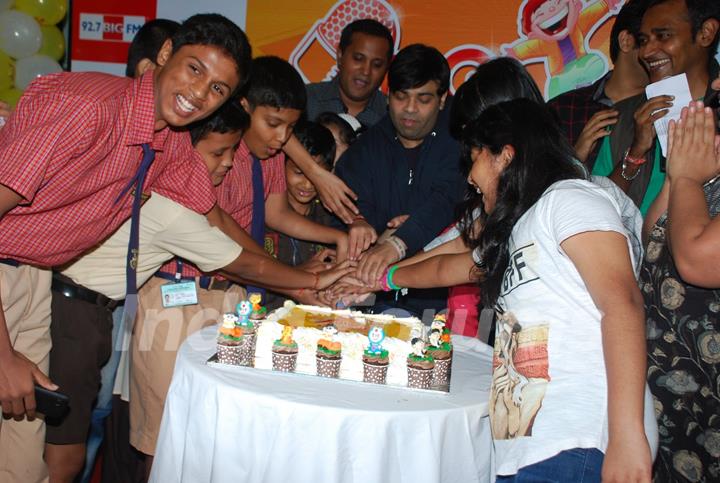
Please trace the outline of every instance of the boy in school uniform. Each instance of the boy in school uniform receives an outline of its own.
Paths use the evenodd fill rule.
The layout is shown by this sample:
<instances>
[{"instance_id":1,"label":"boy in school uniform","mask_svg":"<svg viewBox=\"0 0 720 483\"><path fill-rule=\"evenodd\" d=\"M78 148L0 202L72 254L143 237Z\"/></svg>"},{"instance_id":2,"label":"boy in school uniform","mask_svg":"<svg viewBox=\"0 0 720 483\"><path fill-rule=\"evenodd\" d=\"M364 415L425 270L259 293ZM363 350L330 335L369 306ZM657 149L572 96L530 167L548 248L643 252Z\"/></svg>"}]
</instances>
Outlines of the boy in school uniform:
<instances>
[{"instance_id":1,"label":"boy in school uniform","mask_svg":"<svg viewBox=\"0 0 720 483\"><path fill-rule=\"evenodd\" d=\"M233 166L217 189L218 205L260 244L264 243L265 225L294 237L338 246L339 259L345 259L347 250L347 235L339 230L317 224L294 212L287 203L284 164L285 157L282 151L305 107L306 102L305 87L300 76L289 63L276 57L260 57L253 60L251 77L246 94L240 102L251 117L250 127L244 134L233 161ZM146 465L151 466L165 400L178 347L191 333L218 321L211 316L220 306L231 307L245 296L245 289L219 277L206 275L190 264L175 260L165 265L139 292L139 312L131 345L130 400L130 443L147 456ZM166 309L163 305L162 286L177 281L195 282L199 304ZM313 290L280 290L289 295L302 293L302 301L313 303ZM168 329L173 324L172 335Z\"/></svg>"},{"instance_id":2,"label":"boy in school uniform","mask_svg":"<svg viewBox=\"0 0 720 483\"><path fill-rule=\"evenodd\" d=\"M209 116L245 82L250 60L250 45L241 29L221 15L206 14L190 17L160 51L158 68L135 81L96 73L60 73L39 78L27 90L0 133L0 260L0 286L3 309L0 319L0 401L4 413L16 419L0 421L0 481L43 482L48 474L42 459L44 423L35 417L34 382L54 391L56 387L46 376L50 343L50 272L41 268L67 263L108 236L136 210L142 191L152 189L194 211L206 214L217 202L205 166L193 150L187 133L173 130Z\"/></svg>"}]
</instances>

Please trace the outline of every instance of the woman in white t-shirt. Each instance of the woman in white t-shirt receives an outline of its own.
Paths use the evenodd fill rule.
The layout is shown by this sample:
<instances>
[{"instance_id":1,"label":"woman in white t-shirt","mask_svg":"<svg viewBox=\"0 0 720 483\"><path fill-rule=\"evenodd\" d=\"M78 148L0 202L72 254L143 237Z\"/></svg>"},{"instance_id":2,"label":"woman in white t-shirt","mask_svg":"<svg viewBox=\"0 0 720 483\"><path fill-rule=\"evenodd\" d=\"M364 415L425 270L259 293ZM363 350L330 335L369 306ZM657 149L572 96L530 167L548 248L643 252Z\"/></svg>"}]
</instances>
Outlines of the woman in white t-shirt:
<instances>
[{"instance_id":1,"label":"woman in white t-shirt","mask_svg":"<svg viewBox=\"0 0 720 483\"><path fill-rule=\"evenodd\" d=\"M573 158L574 153L548 110L533 101L519 99L491 107L464 130L464 145L470 165L468 180L482 197L482 232L472 253L439 255L415 264L387 271L377 287L425 287L450 286L478 279L487 305L495 305L498 316L490 413L496 456L497 481L599 481L650 482L652 454L648 440L655 448L657 436L651 400L645 384L644 302L637 286L631 243L635 241L624 226L618 201L609 188L591 183Z\"/></svg>"}]
</instances>

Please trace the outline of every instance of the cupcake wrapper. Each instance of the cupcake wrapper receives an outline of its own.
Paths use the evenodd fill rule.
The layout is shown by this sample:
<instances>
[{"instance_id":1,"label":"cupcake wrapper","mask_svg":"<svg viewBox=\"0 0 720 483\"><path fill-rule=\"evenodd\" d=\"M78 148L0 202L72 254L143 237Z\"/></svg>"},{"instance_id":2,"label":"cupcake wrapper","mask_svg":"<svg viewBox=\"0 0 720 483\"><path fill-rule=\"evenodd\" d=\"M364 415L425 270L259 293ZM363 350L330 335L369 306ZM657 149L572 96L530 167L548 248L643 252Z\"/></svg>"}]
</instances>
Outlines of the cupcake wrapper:
<instances>
[{"instance_id":1,"label":"cupcake wrapper","mask_svg":"<svg viewBox=\"0 0 720 483\"><path fill-rule=\"evenodd\" d=\"M243 354L244 349L242 344L238 345L227 345L217 344L217 359L219 363L233 365L241 365Z\"/></svg>"},{"instance_id":2,"label":"cupcake wrapper","mask_svg":"<svg viewBox=\"0 0 720 483\"><path fill-rule=\"evenodd\" d=\"M287 354L272 352L272 360L273 370L284 372L294 372L296 367L297 353Z\"/></svg>"},{"instance_id":3,"label":"cupcake wrapper","mask_svg":"<svg viewBox=\"0 0 720 483\"><path fill-rule=\"evenodd\" d=\"M364 369L363 374L363 381L378 384L386 384L386 378L388 365L378 365L370 364L363 362Z\"/></svg>"},{"instance_id":4,"label":"cupcake wrapper","mask_svg":"<svg viewBox=\"0 0 720 483\"><path fill-rule=\"evenodd\" d=\"M415 368L408 366L408 387L422 389L429 389L433 374L433 369L421 369Z\"/></svg>"},{"instance_id":5,"label":"cupcake wrapper","mask_svg":"<svg viewBox=\"0 0 720 483\"><path fill-rule=\"evenodd\" d=\"M432 372L432 378L431 385L436 386L447 385L450 383L451 371L452 357L440 360L436 359L435 362L435 366Z\"/></svg>"},{"instance_id":6,"label":"cupcake wrapper","mask_svg":"<svg viewBox=\"0 0 720 483\"><path fill-rule=\"evenodd\" d=\"M341 359L331 359L316 357L317 375L323 377L334 378L338 378L341 363Z\"/></svg>"},{"instance_id":7,"label":"cupcake wrapper","mask_svg":"<svg viewBox=\"0 0 720 483\"><path fill-rule=\"evenodd\" d=\"M254 366L254 361L256 342L256 335L254 332L253 334L246 336L242 345L242 352L241 361L240 365L247 366Z\"/></svg>"}]
</instances>

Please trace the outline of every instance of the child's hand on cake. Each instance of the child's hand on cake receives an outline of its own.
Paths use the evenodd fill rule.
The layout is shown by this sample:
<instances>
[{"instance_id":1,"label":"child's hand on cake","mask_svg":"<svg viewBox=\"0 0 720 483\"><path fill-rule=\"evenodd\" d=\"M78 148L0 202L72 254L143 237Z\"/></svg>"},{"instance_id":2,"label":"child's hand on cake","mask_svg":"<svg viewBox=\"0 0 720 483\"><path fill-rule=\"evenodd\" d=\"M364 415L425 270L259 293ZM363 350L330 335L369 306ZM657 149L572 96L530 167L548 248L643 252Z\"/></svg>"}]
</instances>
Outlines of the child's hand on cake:
<instances>
[{"instance_id":1,"label":"child's hand on cake","mask_svg":"<svg viewBox=\"0 0 720 483\"><path fill-rule=\"evenodd\" d=\"M313 273L318 273L322 271L332 269L336 260L336 251L326 248L315 254L312 258L297 266L296 268Z\"/></svg>"},{"instance_id":2,"label":"child's hand on cake","mask_svg":"<svg viewBox=\"0 0 720 483\"><path fill-rule=\"evenodd\" d=\"M317 273L318 277L316 286L311 288L316 290L325 289L347 274L354 272L357 266L357 262L349 260L343 262L330 269L323 271Z\"/></svg>"},{"instance_id":3,"label":"child's hand on cake","mask_svg":"<svg viewBox=\"0 0 720 483\"><path fill-rule=\"evenodd\" d=\"M357 217L349 227L348 235L349 249L348 254L350 259L355 260L359 258L361 253L368 249L378 238L376 231L363 217Z\"/></svg>"}]
</instances>

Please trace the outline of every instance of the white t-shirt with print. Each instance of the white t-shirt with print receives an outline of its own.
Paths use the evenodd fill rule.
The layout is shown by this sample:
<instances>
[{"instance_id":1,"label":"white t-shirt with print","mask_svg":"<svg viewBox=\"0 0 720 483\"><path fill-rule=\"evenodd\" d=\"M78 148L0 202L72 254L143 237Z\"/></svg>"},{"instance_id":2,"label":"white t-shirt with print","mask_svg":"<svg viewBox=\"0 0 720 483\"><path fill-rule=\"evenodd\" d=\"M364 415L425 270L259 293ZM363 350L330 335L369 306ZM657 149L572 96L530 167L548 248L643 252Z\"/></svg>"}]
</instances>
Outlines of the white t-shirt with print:
<instances>
[{"instance_id":1,"label":"white t-shirt with print","mask_svg":"<svg viewBox=\"0 0 720 483\"><path fill-rule=\"evenodd\" d=\"M521 468L539 462L570 448L596 448L604 452L608 441L607 418L607 386L601 335L601 316L573 263L559 245L576 234L591 231L613 231L625 235L631 250L631 238L620 216L621 208L611 190L583 180L565 180L553 184L514 226L510 242L510 261L504 277L499 300L490 414L496 454L497 475L513 475ZM652 447L657 438L652 401L646 386L646 432Z\"/></svg>"}]
</instances>

